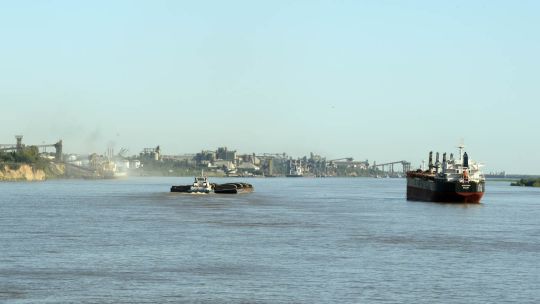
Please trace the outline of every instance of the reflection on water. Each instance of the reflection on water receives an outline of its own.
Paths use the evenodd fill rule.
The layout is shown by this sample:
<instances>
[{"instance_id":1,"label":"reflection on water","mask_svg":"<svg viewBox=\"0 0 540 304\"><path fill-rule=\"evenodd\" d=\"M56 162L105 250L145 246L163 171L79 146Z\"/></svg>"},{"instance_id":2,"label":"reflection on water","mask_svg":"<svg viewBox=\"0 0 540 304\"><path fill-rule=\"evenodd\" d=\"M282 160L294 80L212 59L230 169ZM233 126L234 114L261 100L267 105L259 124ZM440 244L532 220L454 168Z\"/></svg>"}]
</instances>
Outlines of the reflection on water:
<instances>
[{"instance_id":1,"label":"reflection on water","mask_svg":"<svg viewBox=\"0 0 540 304\"><path fill-rule=\"evenodd\" d=\"M538 189L511 188L504 183L490 183L482 204L445 204L405 201L405 180L399 179L279 179L253 179L254 193L242 195L188 195L168 192L171 185L189 182L187 178L133 178L119 181L52 181L41 183L12 183L0 185L0 301L19 303L180 303L463 303L537 303L540 296L538 291L540 238Z\"/></svg>"}]
</instances>

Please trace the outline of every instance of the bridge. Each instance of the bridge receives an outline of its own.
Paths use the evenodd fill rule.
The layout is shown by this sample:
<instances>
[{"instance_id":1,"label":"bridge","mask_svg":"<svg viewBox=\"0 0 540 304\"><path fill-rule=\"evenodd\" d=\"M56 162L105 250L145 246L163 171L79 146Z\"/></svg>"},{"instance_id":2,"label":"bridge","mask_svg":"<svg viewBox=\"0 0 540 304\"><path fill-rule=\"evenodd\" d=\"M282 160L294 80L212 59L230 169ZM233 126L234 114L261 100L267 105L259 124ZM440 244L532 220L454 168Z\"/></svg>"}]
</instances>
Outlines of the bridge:
<instances>
[{"instance_id":1,"label":"bridge","mask_svg":"<svg viewBox=\"0 0 540 304\"><path fill-rule=\"evenodd\" d=\"M394 175L397 173L401 173L405 174L408 171L410 171L411 163L404 160L399 161L390 162L379 164L374 163L371 167L376 169L381 171L390 175ZM394 165L401 165L401 171L395 171L394 169Z\"/></svg>"},{"instance_id":2,"label":"bridge","mask_svg":"<svg viewBox=\"0 0 540 304\"><path fill-rule=\"evenodd\" d=\"M16 144L0 144L0 152L3 151L15 151L20 152L25 146L22 142L23 135L17 135L15 136L16 140ZM45 149L49 147L51 147L55 148L55 160L58 161L62 161L63 157L62 153L63 145L62 140L60 140L56 143L52 144L35 145L31 145L31 146L35 146L39 149Z\"/></svg>"}]
</instances>

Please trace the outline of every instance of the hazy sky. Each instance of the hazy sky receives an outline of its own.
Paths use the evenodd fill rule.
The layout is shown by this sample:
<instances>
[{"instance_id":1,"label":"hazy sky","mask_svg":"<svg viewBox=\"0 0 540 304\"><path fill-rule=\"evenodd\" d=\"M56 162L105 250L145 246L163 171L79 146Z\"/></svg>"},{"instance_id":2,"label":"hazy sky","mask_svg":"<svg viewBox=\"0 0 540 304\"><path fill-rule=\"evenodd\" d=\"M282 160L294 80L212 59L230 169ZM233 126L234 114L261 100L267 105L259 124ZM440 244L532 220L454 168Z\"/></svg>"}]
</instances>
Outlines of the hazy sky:
<instances>
[{"instance_id":1,"label":"hazy sky","mask_svg":"<svg viewBox=\"0 0 540 304\"><path fill-rule=\"evenodd\" d=\"M14 134L23 134L26 144L52 143L63 138L66 152L104 152L108 146L129 148L129 154L138 154L142 148L160 145L165 154L191 153L223 146L243 152L287 152L296 157L314 152L332 158L346 157L381 162L405 159L416 165L432 150L454 152L454 148L463 138L471 158L486 163L485 171L505 170L511 173L540 174L539 142L540 1L274 1L0 1L0 102L1 106L0 143L12 143Z\"/></svg>"}]
</instances>

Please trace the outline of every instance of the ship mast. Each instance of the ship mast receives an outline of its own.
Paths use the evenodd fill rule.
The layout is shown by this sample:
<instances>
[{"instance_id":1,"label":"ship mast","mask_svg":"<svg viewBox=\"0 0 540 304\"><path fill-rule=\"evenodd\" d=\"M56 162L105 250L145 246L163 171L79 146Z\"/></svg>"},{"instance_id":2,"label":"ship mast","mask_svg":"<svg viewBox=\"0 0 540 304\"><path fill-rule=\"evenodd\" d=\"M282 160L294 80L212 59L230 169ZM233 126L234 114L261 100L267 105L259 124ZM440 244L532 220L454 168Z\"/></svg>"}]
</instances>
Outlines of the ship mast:
<instances>
[{"instance_id":1,"label":"ship mast","mask_svg":"<svg viewBox=\"0 0 540 304\"><path fill-rule=\"evenodd\" d=\"M460 157L459 160L459 165L455 167L458 169L458 173L463 173L463 160L464 152L465 145L462 143L458 146L459 150Z\"/></svg>"},{"instance_id":2,"label":"ship mast","mask_svg":"<svg viewBox=\"0 0 540 304\"><path fill-rule=\"evenodd\" d=\"M462 165L463 161L463 151L465 147L465 145L464 144L460 144L458 147L459 149L460 157L459 161Z\"/></svg>"}]
</instances>

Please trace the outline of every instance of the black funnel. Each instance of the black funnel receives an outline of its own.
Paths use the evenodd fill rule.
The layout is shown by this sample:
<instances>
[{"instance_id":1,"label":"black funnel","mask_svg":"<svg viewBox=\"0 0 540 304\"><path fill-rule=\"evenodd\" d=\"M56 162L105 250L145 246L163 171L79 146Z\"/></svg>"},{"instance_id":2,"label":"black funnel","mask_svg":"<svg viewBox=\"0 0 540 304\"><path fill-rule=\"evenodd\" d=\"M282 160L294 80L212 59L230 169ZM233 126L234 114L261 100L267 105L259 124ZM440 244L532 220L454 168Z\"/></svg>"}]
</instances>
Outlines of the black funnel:
<instances>
[{"instance_id":1,"label":"black funnel","mask_svg":"<svg viewBox=\"0 0 540 304\"><path fill-rule=\"evenodd\" d=\"M468 156L466 152L465 152L463 156L463 167L469 168L468 167Z\"/></svg>"}]
</instances>

